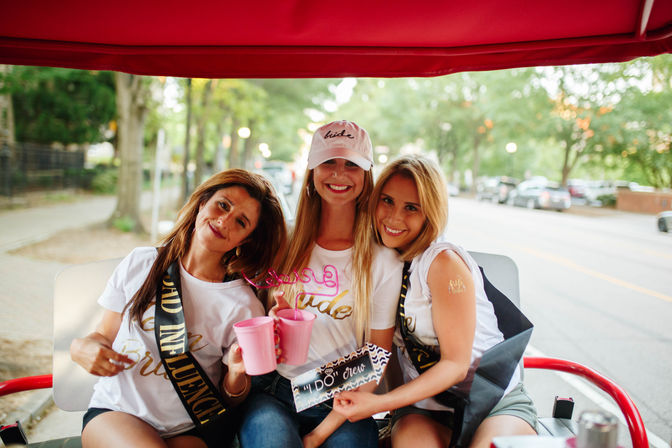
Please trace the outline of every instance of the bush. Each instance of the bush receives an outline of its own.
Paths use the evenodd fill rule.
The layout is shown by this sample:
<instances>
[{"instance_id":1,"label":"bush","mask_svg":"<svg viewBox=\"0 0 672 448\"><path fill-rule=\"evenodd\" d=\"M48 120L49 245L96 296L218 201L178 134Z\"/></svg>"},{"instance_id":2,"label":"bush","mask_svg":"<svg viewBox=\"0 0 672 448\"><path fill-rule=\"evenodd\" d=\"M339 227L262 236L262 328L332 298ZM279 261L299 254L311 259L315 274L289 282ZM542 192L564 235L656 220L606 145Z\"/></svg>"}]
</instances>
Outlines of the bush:
<instances>
[{"instance_id":1,"label":"bush","mask_svg":"<svg viewBox=\"0 0 672 448\"><path fill-rule=\"evenodd\" d=\"M110 194L115 193L116 191L118 175L118 171L115 169L108 169L103 171L99 171L94 176L91 182L91 188L95 193Z\"/></svg>"},{"instance_id":2,"label":"bush","mask_svg":"<svg viewBox=\"0 0 672 448\"><path fill-rule=\"evenodd\" d=\"M114 219L112 223L114 227L123 232L129 233L135 229L136 222L131 218L126 216Z\"/></svg>"},{"instance_id":3,"label":"bush","mask_svg":"<svg viewBox=\"0 0 672 448\"><path fill-rule=\"evenodd\" d=\"M602 206L605 207L615 207L616 203L616 195L612 194L605 194L597 197L597 200L600 201Z\"/></svg>"}]
</instances>

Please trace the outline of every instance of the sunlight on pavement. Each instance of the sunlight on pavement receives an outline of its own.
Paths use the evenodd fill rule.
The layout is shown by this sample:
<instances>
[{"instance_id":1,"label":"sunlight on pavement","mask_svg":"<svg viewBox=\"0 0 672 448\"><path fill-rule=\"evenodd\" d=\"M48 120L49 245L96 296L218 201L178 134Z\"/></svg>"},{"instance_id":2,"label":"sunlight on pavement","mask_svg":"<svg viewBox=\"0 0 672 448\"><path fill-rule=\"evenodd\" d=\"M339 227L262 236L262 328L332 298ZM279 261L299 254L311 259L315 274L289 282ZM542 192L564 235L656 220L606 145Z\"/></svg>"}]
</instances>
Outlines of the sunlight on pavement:
<instances>
[{"instance_id":1,"label":"sunlight on pavement","mask_svg":"<svg viewBox=\"0 0 672 448\"><path fill-rule=\"evenodd\" d=\"M510 246L529 254L564 266L597 278L604 280L622 287L630 289L646 295L672 303L672 296L667 295L617 278L580 265L569 259L533 249L520 246L511 245Z\"/></svg>"}]
</instances>

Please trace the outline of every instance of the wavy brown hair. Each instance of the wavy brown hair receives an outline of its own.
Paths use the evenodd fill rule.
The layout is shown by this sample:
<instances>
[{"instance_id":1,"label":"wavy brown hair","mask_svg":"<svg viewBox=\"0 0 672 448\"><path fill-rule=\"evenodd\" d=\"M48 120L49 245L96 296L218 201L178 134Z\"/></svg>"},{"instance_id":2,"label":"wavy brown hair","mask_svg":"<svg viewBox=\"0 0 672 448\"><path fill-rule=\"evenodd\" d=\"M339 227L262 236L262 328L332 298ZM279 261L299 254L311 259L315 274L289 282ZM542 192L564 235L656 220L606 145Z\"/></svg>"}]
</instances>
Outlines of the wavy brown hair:
<instances>
[{"instance_id":1,"label":"wavy brown hair","mask_svg":"<svg viewBox=\"0 0 672 448\"><path fill-rule=\"evenodd\" d=\"M417 189L421 208L426 217L424 225L421 231L406 251L400 253L402 260L409 261L425 250L444 231L448 217L448 198L446 185L443 174L436 164L423 156L415 155L411 155L398 158L386 165L377 180L372 194L370 205L370 226L378 243L383 244L375 222L375 211L380 199L381 193L387 181L394 175L402 175L414 181Z\"/></svg>"},{"instance_id":2,"label":"wavy brown hair","mask_svg":"<svg viewBox=\"0 0 672 448\"><path fill-rule=\"evenodd\" d=\"M264 176L240 169L231 169L217 173L197 187L178 214L178 218L173 230L163 240L158 248L158 254L145 281L127 305L131 319L141 320L143 314L155 298L157 284L168 268L173 262L182 258L189 250L197 215L201 207L219 190L235 186L239 186L245 189L251 197L260 203L260 212L257 225L250 235L240 247L239 256L234 248L222 256L222 264L226 267L227 277L236 276L244 272L249 279L260 280L276 262L276 258L284 252L287 241L285 222L280 202L271 183Z\"/></svg>"}]
</instances>

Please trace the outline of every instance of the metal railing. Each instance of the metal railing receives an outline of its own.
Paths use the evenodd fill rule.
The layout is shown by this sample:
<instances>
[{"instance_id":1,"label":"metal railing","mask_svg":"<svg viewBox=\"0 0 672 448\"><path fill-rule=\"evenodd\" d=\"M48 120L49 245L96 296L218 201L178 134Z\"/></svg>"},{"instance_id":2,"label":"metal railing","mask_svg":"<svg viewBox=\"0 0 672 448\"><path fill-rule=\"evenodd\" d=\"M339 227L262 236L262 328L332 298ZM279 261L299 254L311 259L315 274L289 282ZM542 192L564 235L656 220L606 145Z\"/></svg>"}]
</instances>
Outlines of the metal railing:
<instances>
[{"instance_id":1,"label":"metal railing","mask_svg":"<svg viewBox=\"0 0 672 448\"><path fill-rule=\"evenodd\" d=\"M28 191L48 190L84 187L86 182L90 182L84 169L85 153L84 149L72 150L54 148L44 145L29 143L16 143L11 146L4 142L0 148L0 195L11 196Z\"/></svg>"}]
</instances>

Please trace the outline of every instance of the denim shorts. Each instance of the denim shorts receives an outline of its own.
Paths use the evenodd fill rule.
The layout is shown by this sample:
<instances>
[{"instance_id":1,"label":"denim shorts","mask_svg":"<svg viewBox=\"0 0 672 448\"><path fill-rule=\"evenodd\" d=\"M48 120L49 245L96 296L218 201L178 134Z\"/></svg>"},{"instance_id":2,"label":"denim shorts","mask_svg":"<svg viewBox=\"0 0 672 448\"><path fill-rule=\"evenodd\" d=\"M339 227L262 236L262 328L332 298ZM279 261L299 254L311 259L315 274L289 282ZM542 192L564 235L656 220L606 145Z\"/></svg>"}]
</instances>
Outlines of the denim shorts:
<instances>
[{"instance_id":1,"label":"denim shorts","mask_svg":"<svg viewBox=\"0 0 672 448\"><path fill-rule=\"evenodd\" d=\"M500 400L490 412L486 418L498 415L511 415L519 418L526 422L537 432L538 432L536 407L524 387L523 383L520 383ZM392 413L391 422L393 426L404 415L415 414L423 415L453 430L454 424L452 411L442 411L421 409L414 406L407 406L396 410Z\"/></svg>"},{"instance_id":2,"label":"denim shorts","mask_svg":"<svg viewBox=\"0 0 672 448\"><path fill-rule=\"evenodd\" d=\"M253 377L251 393L239 408L242 415L242 421L238 437L242 448L255 448L259 447L270 448L303 448L302 437L318 426L332 410L331 400L316 405L300 412L296 410L290 381L282 377L276 371L265 375ZM378 428L372 417L355 422L344 421L323 443L322 448L359 447L376 448L378 444Z\"/></svg>"}]
</instances>

